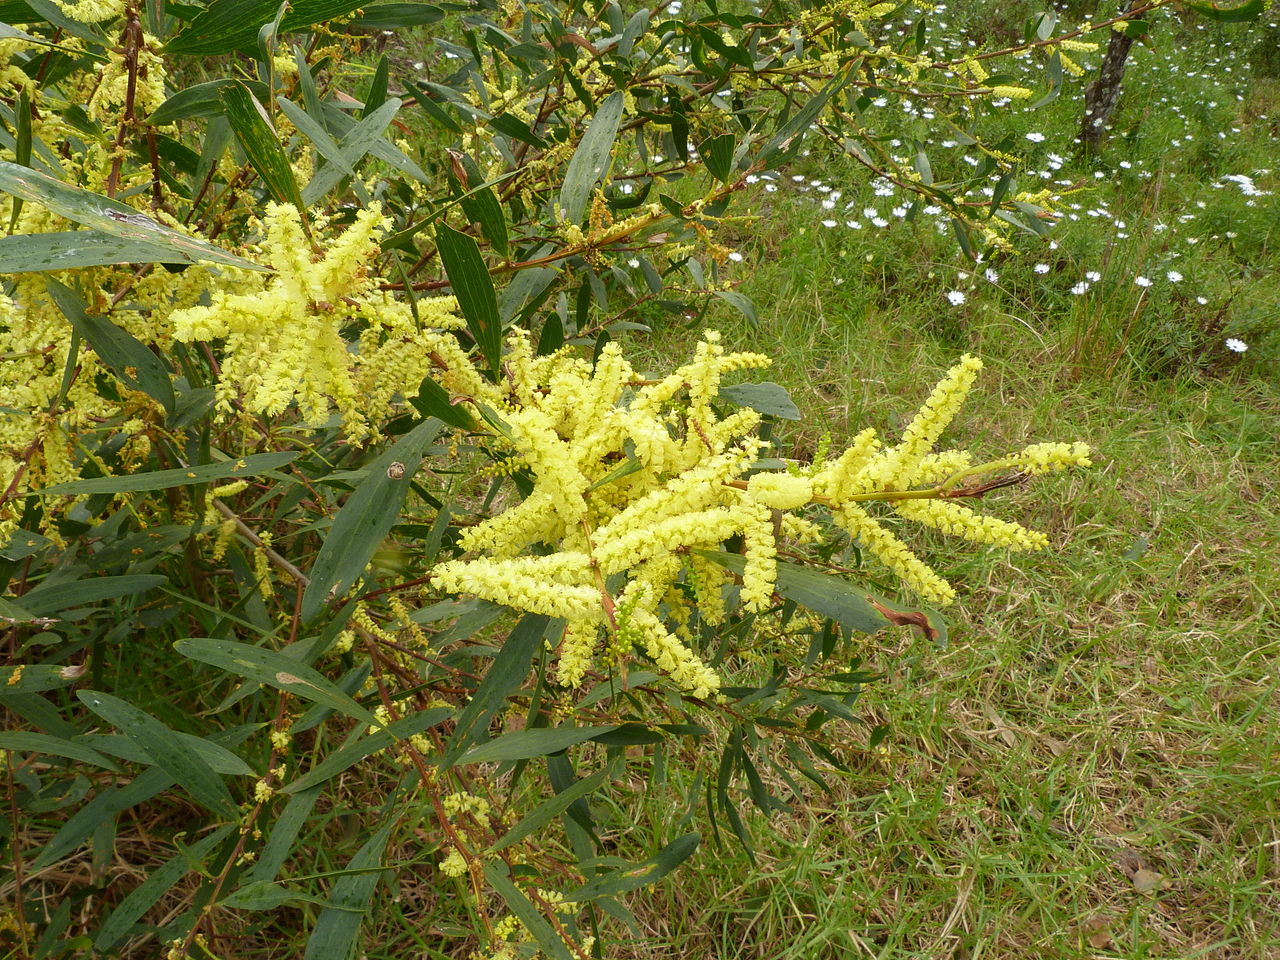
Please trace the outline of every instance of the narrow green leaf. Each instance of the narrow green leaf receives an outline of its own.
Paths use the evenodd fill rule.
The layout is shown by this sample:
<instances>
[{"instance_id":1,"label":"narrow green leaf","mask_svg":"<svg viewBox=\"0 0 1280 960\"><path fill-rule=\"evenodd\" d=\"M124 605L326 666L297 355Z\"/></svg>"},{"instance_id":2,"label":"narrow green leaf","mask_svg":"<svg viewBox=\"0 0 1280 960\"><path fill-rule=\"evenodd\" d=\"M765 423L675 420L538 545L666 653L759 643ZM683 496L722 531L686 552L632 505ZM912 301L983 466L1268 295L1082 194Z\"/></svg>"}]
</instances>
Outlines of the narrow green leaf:
<instances>
[{"instance_id":1,"label":"narrow green leaf","mask_svg":"<svg viewBox=\"0 0 1280 960\"><path fill-rule=\"evenodd\" d=\"M309 789L299 791L290 798L283 811L276 819L267 840L246 876L246 883L273 882L293 852L300 830L310 818L314 806L323 789L323 784L318 784Z\"/></svg>"},{"instance_id":2,"label":"narrow green leaf","mask_svg":"<svg viewBox=\"0 0 1280 960\"><path fill-rule=\"evenodd\" d=\"M382 137L403 102L393 97L370 114L352 125L341 138L337 146L343 161L325 165L318 170L302 192L303 201L308 204L317 203L341 181L347 170L353 170L366 155L372 153L379 158L398 166L408 159ZM414 165L407 171L419 179L424 178Z\"/></svg>"},{"instance_id":3,"label":"narrow green leaf","mask_svg":"<svg viewBox=\"0 0 1280 960\"><path fill-rule=\"evenodd\" d=\"M748 296L737 291L729 290L714 291L715 296L728 303L740 312L753 328L758 327L758 318L754 303Z\"/></svg>"},{"instance_id":4,"label":"narrow green leaf","mask_svg":"<svg viewBox=\"0 0 1280 960\"><path fill-rule=\"evenodd\" d=\"M61 737L33 732L14 731L0 733L0 749L54 756L70 759L122 773L122 768L113 761L86 745Z\"/></svg>"},{"instance_id":5,"label":"narrow green leaf","mask_svg":"<svg viewBox=\"0 0 1280 960\"><path fill-rule=\"evenodd\" d=\"M590 776L577 781L574 785L544 801L523 818L494 844L489 848L491 852L496 852L512 845L544 828L576 801L596 791L612 773L612 767L605 767Z\"/></svg>"},{"instance_id":6,"label":"narrow green leaf","mask_svg":"<svg viewBox=\"0 0 1280 960\"><path fill-rule=\"evenodd\" d=\"M773 382L765 381L725 386L720 389L719 396L736 404L750 408L767 415L789 420L802 420L802 414L792 400L787 389Z\"/></svg>"},{"instance_id":7,"label":"narrow green leaf","mask_svg":"<svg viewBox=\"0 0 1280 960\"><path fill-rule=\"evenodd\" d=\"M458 123L443 107L437 100L428 86L420 83L408 77L405 82L417 93L415 101L427 114L432 121L454 133L460 133L462 129Z\"/></svg>"},{"instance_id":8,"label":"narrow green leaf","mask_svg":"<svg viewBox=\"0 0 1280 960\"><path fill-rule=\"evenodd\" d=\"M565 219L574 224L581 222L592 191L606 173L624 109L624 94L616 90L601 105L591 121L566 169L560 195L560 206Z\"/></svg>"},{"instance_id":9,"label":"narrow green leaf","mask_svg":"<svg viewBox=\"0 0 1280 960\"><path fill-rule=\"evenodd\" d=\"M544 139L533 132L528 124L511 114L504 113L487 120L488 125L500 133L540 149L546 149L548 145ZM452 118L445 115L452 123Z\"/></svg>"},{"instance_id":10,"label":"narrow green leaf","mask_svg":"<svg viewBox=\"0 0 1280 960\"><path fill-rule=\"evenodd\" d=\"M245 477L262 474L290 463L299 455L295 452L252 454L244 458L182 468L73 481L29 492L27 496L77 495L103 493L146 492L231 478Z\"/></svg>"},{"instance_id":11,"label":"narrow green leaf","mask_svg":"<svg viewBox=\"0 0 1280 960\"><path fill-rule=\"evenodd\" d=\"M854 71L850 68L830 81L786 122L760 152L756 164L768 168L778 165L789 153L798 148L799 142L830 99L849 82Z\"/></svg>"},{"instance_id":12,"label":"narrow green leaf","mask_svg":"<svg viewBox=\"0 0 1280 960\"><path fill-rule=\"evenodd\" d=\"M367 476L339 511L324 541L310 574L311 579L304 592L301 609L302 620L309 621L322 610L330 596L343 596L364 572L375 551L386 537L398 516L426 448L444 427L439 420L431 419L419 424L372 463Z\"/></svg>"},{"instance_id":13,"label":"narrow green leaf","mask_svg":"<svg viewBox=\"0 0 1280 960\"><path fill-rule=\"evenodd\" d=\"M576 902L587 901L606 896L613 896L651 884L664 877L686 860L694 853L700 842L700 834L688 833L671 842L652 858L628 868L616 871L591 881L578 888L565 898Z\"/></svg>"},{"instance_id":14,"label":"narrow green leaf","mask_svg":"<svg viewBox=\"0 0 1280 960\"><path fill-rule=\"evenodd\" d=\"M475 240L442 223L437 226L436 234L438 250L452 289L469 329L490 371L496 374L500 360L502 325L493 284Z\"/></svg>"},{"instance_id":15,"label":"narrow green leaf","mask_svg":"<svg viewBox=\"0 0 1280 960\"><path fill-rule=\"evenodd\" d=\"M45 277L45 284L49 293L71 325L121 381L132 388L145 393L163 406L167 413L172 414L176 407L176 399L170 374L162 360L145 345L104 317L88 315L80 298L75 292L51 277Z\"/></svg>"},{"instance_id":16,"label":"narrow green leaf","mask_svg":"<svg viewBox=\"0 0 1280 960\"><path fill-rule=\"evenodd\" d=\"M275 130L265 109L245 84L237 83L219 91L226 118L250 163L277 202L293 204L304 217L306 209L291 166L280 144Z\"/></svg>"},{"instance_id":17,"label":"narrow green leaf","mask_svg":"<svg viewBox=\"0 0 1280 960\"><path fill-rule=\"evenodd\" d=\"M221 263L261 272L267 269L165 225L115 200L74 187L34 170L5 161L0 161L0 189L22 199L35 202L69 220L111 235L165 247L172 251L172 262L194 263L203 260Z\"/></svg>"},{"instance_id":18,"label":"narrow green leaf","mask_svg":"<svg viewBox=\"0 0 1280 960\"><path fill-rule=\"evenodd\" d=\"M491 887L502 897L511 913L517 917L544 953L554 960L574 960L562 938L558 935L539 911L510 878L509 869L505 863L499 860L485 862L484 867L485 877Z\"/></svg>"},{"instance_id":19,"label":"narrow green leaf","mask_svg":"<svg viewBox=\"0 0 1280 960\"><path fill-rule=\"evenodd\" d=\"M457 763L477 763L500 762L525 759L556 753L569 747L617 729L617 725L603 726L536 728L517 731L505 734L474 747L461 756Z\"/></svg>"},{"instance_id":20,"label":"narrow green leaf","mask_svg":"<svg viewBox=\"0 0 1280 960\"><path fill-rule=\"evenodd\" d=\"M1029 105L1028 109L1036 109L1045 106L1055 100L1060 94L1063 84L1063 70L1060 51L1055 49L1050 57L1047 70L1047 80L1049 89L1046 94Z\"/></svg>"},{"instance_id":21,"label":"narrow green leaf","mask_svg":"<svg viewBox=\"0 0 1280 960\"><path fill-rule=\"evenodd\" d=\"M219 902L219 906L230 909L249 910L273 910L290 903L311 903L324 907L329 903L321 898L296 889L272 882L259 882L246 883Z\"/></svg>"},{"instance_id":22,"label":"narrow green leaf","mask_svg":"<svg viewBox=\"0 0 1280 960\"><path fill-rule=\"evenodd\" d=\"M14 107L16 134L14 151L16 163L24 168L30 165L32 142L31 114L32 110L27 88L23 86L19 91ZM13 233L17 226L24 202L19 196L13 201L8 232Z\"/></svg>"},{"instance_id":23,"label":"narrow green leaf","mask_svg":"<svg viewBox=\"0 0 1280 960\"><path fill-rule=\"evenodd\" d=\"M48 664L13 664L0 668L0 701L11 696L43 692L70 686L83 674L84 668L70 665Z\"/></svg>"},{"instance_id":24,"label":"narrow green leaf","mask_svg":"<svg viewBox=\"0 0 1280 960\"><path fill-rule=\"evenodd\" d=\"M470 221L477 223L497 254L506 258L509 254L508 237L505 216L492 186L474 186L483 183L483 176L474 161L466 155L459 155L468 175L470 190L460 198L463 211Z\"/></svg>"},{"instance_id":25,"label":"narrow green leaf","mask_svg":"<svg viewBox=\"0 0 1280 960\"><path fill-rule=\"evenodd\" d=\"M133 740L154 759L158 768L162 769L203 806L221 817L232 819L237 817L236 805L223 781L202 758L193 754L168 726L132 704L106 693L90 690L80 690L76 695L88 708L119 729L121 733Z\"/></svg>"},{"instance_id":26,"label":"narrow green leaf","mask_svg":"<svg viewBox=\"0 0 1280 960\"><path fill-rule=\"evenodd\" d=\"M278 96L277 103L282 111L298 130L304 136L312 143L323 158L334 164L346 175L354 175L354 170L349 159L339 145L317 119L311 117L302 107L283 96Z\"/></svg>"},{"instance_id":27,"label":"narrow green leaf","mask_svg":"<svg viewBox=\"0 0 1280 960\"><path fill-rule=\"evenodd\" d=\"M218 743L176 730L175 735L189 751L199 755L215 773L233 776L257 776L257 772L240 757ZM131 762L145 764L153 764L157 761L135 742L124 736L111 734L82 735L79 739L101 751Z\"/></svg>"},{"instance_id":28,"label":"narrow green leaf","mask_svg":"<svg viewBox=\"0 0 1280 960\"><path fill-rule=\"evenodd\" d=\"M183 656L215 666L239 676L273 687L334 709L370 725L382 726L373 715L318 672L297 660L278 652L234 641L203 638L178 640L173 646Z\"/></svg>"},{"instance_id":29,"label":"narrow green leaf","mask_svg":"<svg viewBox=\"0 0 1280 960\"><path fill-rule=\"evenodd\" d=\"M221 55L234 51L254 53L260 28L274 19L279 5L278 0L215 0L180 33L165 45L166 52L205 57ZM295 0L278 28L281 34L302 29L313 24L343 16L363 6L358 0Z\"/></svg>"},{"instance_id":30,"label":"narrow green leaf","mask_svg":"<svg viewBox=\"0 0 1280 960\"><path fill-rule=\"evenodd\" d=\"M722 182L728 182L733 169L732 161L736 142L735 136L731 133L725 133L709 139L701 144L700 151L704 164L714 177Z\"/></svg>"},{"instance_id":31,"label":"narrow green leaf","mask_svg":"<svg viewBox=\"0 0 1280 960\"><path fill-rule=\"evenodd\" d=\"M174 254L169 248L90 230L36 234L23 234L0 238L0 273L15 273L57 271L112 264L135 263L174 262Z\"/></svg>"},{"instance_id":32,"label":"narrow green leaf","mask_svg":"<svg viewBox=\"0 0 1280 960\"><path fill-rule=\"evenodd\" d=\"M913 163L913 167L920 177L920 182L925 186L931 186L933 183L933 174L932 167L927 154L925 150L919 149L916 154Z\"/></svg>"},{"instance_id":33,"label":"narrow green leaf","mask_svg":"<svg viewBox=\"0 0 1280 960\"><path fill-rule=\"evenodd\" d=\"M31 623L41 619L29 611L6 598L0 596L0 622L10 625L24 623ZM0 548L0 557L13 560L23 559L23 556L14 556L23 552L25 544L20 547L12 541L3 548Z\"/></svg>"},{"instance_id":34,"label":"narrow green leaf","mask_svg":"<svg viewBox=\"0 0 1280 960\"><path fill-rule=\"evenodd\" d=\"M351 738L336 751L283 788L280 792L288 794L300 793L325 782L355 765L367 757L393 745L396 741L406 739L444 721L455 714L452 708L439 707L414 713L393 723L386 729L362 736Z\"/></svg>"},{"instance_id":35,"label":"narrow green leaf","mask_svg":"<svg viewBox=\"0 0 1280 960\"><path fill-rule=\"evenodd\" d=\"M347 960L356 942L362 924L381 874L370 869L382 866L382 858L394 824L393 818L368 840L348 863L347 870L335 883L326 907L320 914L308 940L304 960Z\"/></svg>"},{"instance_id":36,"label":"narrow green leaf","mask_svg":"<svg viewBox=\"0 0 1280 960\"><path fill-rule=\"evenodd\" d=\"M239 82L243 82L255 97L261 100L269 94L266 85L258 81L241 81L225 77L220 79L191 85L180 90L164 101L147 119L148 124L156 126L166 125L179 120L197 119L220 115L224 111L220 95L221 91Z\"/></svg>"},{"instance_id":37,"label":"narrow green leaf","mask_svg":"<svg viewBox=\"0 0 1280 960\"><path fill-rule=\"evenodd\" d=\"M388 71L388 59L384 53L379 59L368 91L365 96L365 104L360 117L367 117L387 100L389 78Z\"/></svg>"},{"instance_id":38,"label":"narrow green leaf","mask_svg":"<svg viewBox=\"0 0 1280 960\"><path fill-rule=\"evenodd\" d=\"M777 592L788 599L859 632L874 633L888 625L889 621L879 613L868 599L867 591L858 589L841 577L826 575L796 564L780 561L778 565ZM745 559L742 555L720 551L698 550L700 555L740 575L745 571Z\"/></svg>"},{"instance_id":39,"label":"narrow green leaf","mask_svg":"<svg viewBox=\"0 0 1280 960\"><path fill-rule=\"evenodd\" d=\"M19 598L24 609L38 617L47 617L72 608L90 606L105 600L113 600L134 594L145 592L166 583L168 578L160 575L124 575L122 576L94 577L82 580L39 585Z\"/></svg>"},{"instance_id":40,"label":"narrow green leaf","mask_svg":"<svg viewBox=\"0 0 1280 960\"><path fill-rule=\"evenodd\" d=\"M41 847L32 864L32 870L41 870L69 855L90 837L100 824L114 817L122 811L150 799L173 785L174 779L169 773L157 766L145 771L133 780L120 787L107 787L79 809L62 825L54 836Z\"/></svg>"},{"instance_id":41,"label":"narrow green leaf","mask_svg":"<svg viewBox=\"0 0 1280 960\"><path fill-rule=\"evenodd\" d=\"M443 19L445 13L440 7L430 3L414 2L392 2L363 6L361 15L351 22L351 27L363 32L372 32L384 30L398 30L408 27L434 24Z\"/></svg>"},{"instance_id":42,"label":"narrow green leaf","mask_svg":"<svg viewBox=\"0 0 1280 960\"><path fill-rule=\"evenodd\" d=\"M505 705L507 696L519 688L529 673L533 658L540 648L549 620L546 616L526 614L512 631L472 697L460 715L441 762L442 770L451 766L469 745L485 735L492 720Z\"/></svg>"},{"instance_id":43,"label":"narrow green leaf","mask_svg":"<svg viewBox=\"0 0 1280 960\"><path fill-rule=\"evenodd\" d=\"M156 869L124 898L112 912L94 938L94 947L99 951L110 950L129 934L135 923L188 873L194 870L204 871L206 860L220 842L230 835L236 824L226 824L209 834Z\"/></svg>"},{"instance_id":44,"label":"narrow green leaf","mask_svg":"<svg viewBox=\"0 0 1280 960\"><path fill-rule=\"evenodd\" d=\"M1223 8L1216 3L1187 1L1184 5L1212 20L1219 22L1247 22L1258 18L1267 8L1266 0L1249 0L1236 6Z\"/></svg>"},{"instance_id":45,"label":"narrow green leaf","mask_svg":"<svg viewBox=\"0 0 1280 960\"><path fill-rule=\"evenodd\" d=\"M424 417L434 417L451 426L466 430L473 430L476 426L475 420L468 412L465 406L452 404L450 394L428 375L421 383L417 395L408 399L409 403Z\"/></svg>"}]
</instances>

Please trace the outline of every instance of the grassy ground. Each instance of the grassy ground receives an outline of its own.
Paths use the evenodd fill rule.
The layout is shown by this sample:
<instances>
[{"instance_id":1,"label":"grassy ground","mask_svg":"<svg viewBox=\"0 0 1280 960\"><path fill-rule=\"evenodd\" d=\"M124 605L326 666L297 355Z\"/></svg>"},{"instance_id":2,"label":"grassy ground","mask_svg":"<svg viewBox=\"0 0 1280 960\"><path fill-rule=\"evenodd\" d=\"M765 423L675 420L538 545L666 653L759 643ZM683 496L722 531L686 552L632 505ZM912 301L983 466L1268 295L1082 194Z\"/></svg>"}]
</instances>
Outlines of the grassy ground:
<instances>
[{"instance_id":1,"label":"grassy ground","mask_svg":"<svg viewBox=\"0 0 1280 960\"><path fill-rule=\"evenodd\" d=\"M1030 559L916 539L961 591L948 650L900 635L871 638L864 656L887 675L860 702L869 724L889 724L888 752L871 754L828 795L815 792L767 825L754 867L740 850L707 848L678 878L633 901L646 929L619 956L673 956L736 958L1280 957L1280 739L1275 661L1280 651L1280 522L1274 477L1280 462L1280 320L1275 196L1252 196L1226 175L1246 174L1263 193L1276 188L1277 88L1263 77L1241 77L1246 38L1189 30L1155 56L1140 53L1110 147L1094 162L1044 156L1044 170L1089 184L1047 245L992 266L998 280L963 262L931 223L905 224L850 170L811 155L806 185L784 180L754 201L762 219L740 230L743 288L761 307L758 329L727 312L713 317L728 341L772 354L772 373L812 416L790 436L802 456L827 431L840 441L865 424L893 432L961 351L983 355L988 367L952 437L994 453L1033 439L1085 439L1099 450L1096 469L986 504L1050 533L1055 547ZM1069 103L1025 119L1026 130L1068 143L1077 119ZM665 324L646 342L655 355L683 355L699 327ZM651 792L637 814L657 829L670 819L671 794ZM875 205L891 226L875 228L862 208ZM1227 336L1248 343L1244 355L1226 349ZM834 210L821 207L832 188L843 193Z\"/></svg>"}]
</instances>

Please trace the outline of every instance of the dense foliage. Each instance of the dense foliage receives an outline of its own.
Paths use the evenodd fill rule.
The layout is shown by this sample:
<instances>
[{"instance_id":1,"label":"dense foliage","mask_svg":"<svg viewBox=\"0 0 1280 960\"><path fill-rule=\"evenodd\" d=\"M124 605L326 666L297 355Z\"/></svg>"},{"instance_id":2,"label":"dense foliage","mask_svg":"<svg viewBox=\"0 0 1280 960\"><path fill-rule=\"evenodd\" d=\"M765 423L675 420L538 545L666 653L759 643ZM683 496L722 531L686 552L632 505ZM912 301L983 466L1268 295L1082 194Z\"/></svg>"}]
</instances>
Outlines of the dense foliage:
<instances>
[{"instance_id":1,"label":"dense foliage","mask_svg":"<svg viewBox=\"0 0 1280 960\"><path fill-rule=\"evenodd\" d=\"M753 12L538 5L472 9L422 3L137 5L106 0L13 0L3 5L3 150L3 379L0 383L0 604L13 658L3 690L15 910L5 920L21 953L54 958L79 951L271 956L274 931L308 915L308 958L352 955L370 899L420 873L456 893L455 926L422 934L435 950L498 956L603 956L610 930L629 922L620 895L659 880L695 851L702 830L750 843L741 804L769 813L848 762L850 708L869 676L849 648L850 635L899 623L945 639L934 609L890 600L875 579L884 568L925 603L948 604L956 592L898 537L898 518L1013 549L1044 548L1044 536L961 503L1050 470L1089 463L1083 443L1042 443L984 458L936 446L982 367L964 356L891 445L868 430L803 460L788 457L779 427L800 414L780 386L724 380L769 358L730 351L709 331L690 360L670 373L633 368L618 338L661 314L696 316L717 298L752 317L752 302L721 279L731 204L819 140L917 198L906 216L937 216L974 262L1011 250L1016 235L1042 236L1060 198L1049 189L1019 190L1012 145L999 139L1000 111L1014 100L1050 101L1100 27L1141 33L1160 2L1135 6L1121 19L1065 28L1044 14L1009 47L933 55L927 15L902 30L893 4L840 3ZM642 864L621 859L598 806L676 762L703 774ZM437 36L423 64L397 70L382 32L426 25ZM311 851L352 833L360 841L340 871L320 870ZM150 843L122 846L126 811L146 811ZM99 894L121 859L147 878ZM928 146L939 130L964 149L940 158Z\"/></svg>"}]
</instances>

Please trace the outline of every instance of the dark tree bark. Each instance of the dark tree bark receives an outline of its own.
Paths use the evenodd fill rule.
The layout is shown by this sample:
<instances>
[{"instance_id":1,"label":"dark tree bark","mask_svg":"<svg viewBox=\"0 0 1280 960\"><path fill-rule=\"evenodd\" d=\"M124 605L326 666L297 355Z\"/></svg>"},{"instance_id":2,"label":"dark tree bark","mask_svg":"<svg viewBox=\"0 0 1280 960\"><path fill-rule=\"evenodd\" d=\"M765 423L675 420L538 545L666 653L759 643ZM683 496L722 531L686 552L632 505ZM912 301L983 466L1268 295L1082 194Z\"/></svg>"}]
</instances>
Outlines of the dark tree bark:
<instances>
[{"instance_id":1,"label":"dark tree bark","mask_svg":"<svg viewBox=\"0 0 1280 960\"><path fill-rule=\"evenodd\" d=\"M1134 39L1119 31L1113 30L1097 78L1088 85L1085 92L1085 110L1081 132L1081 141L1086 152L1093 152L1097 150L1120 97L1121 87L1127 59ZM1121 7L1121 13L1129 12L1134 0L1124 0Z\"/></svg>"}]
</instances>

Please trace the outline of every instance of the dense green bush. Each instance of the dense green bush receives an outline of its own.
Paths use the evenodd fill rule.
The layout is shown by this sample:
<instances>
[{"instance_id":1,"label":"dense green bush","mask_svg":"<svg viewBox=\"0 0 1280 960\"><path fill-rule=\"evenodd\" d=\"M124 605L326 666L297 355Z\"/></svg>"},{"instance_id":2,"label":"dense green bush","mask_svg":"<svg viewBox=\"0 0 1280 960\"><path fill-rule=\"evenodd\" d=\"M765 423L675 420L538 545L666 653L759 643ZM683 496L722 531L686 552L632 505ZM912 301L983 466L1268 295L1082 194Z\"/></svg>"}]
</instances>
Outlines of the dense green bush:
<instances>
[{"instance_id":1,"label":"dense green bush","mask_svg":"<svg viewBox=\"0 0 1280 960\"><path fill-rule=\"evenodd\" d=\"M20 955L268 956L305 925L308 958L352 956L373 897L422 875L438 900L421 914L424 950L493 956L600 956L629 919L621 895L658 880L695 852L701 837L750 844L743 804L771 813L878 741L845 745L864 671L849 637L897 623L945 640L938 606L956 593L895 534L901 517L981 542L1031 549L1046 538L959 502L1088 458L1083 444L1043 443L985 459L935 447L982 365L965 356L892 445L867 431L804 462L787 458L781 428L800 413L776 384L727 382L769 358L729 351L709 331L692 359L669 373L633 369L619 344L643 315L699 315L717 300L753 317L754 305L721 277L731 253L717 238L736 196L775 176L808 144L822 142L917 196L908 216L935 217L976 261L1043 234L1057 201L1049 190L1019 191L1013 145L991 137L1010 101L1052 99L1089 44L1049 15L1033 17L1010 48L934 56L928 15L903 25L893 4L831 3L755 13L550 4L488 6L215 0L207 5L8 0L3 9L3 205L0 416L0 605L12 659L3 686L12 901L4 932ZM610 809L632 780L660 782L671 763L695 767L700 778L662 835L630 841L656 853L639 864L620 858ZM394 69L382 31L421 28L436 36L420 67ZM884 568L919 597L906 606L880 594ZM962 149L940 156L930 144L941 130Z\"/></svg>"}]
</instances>

